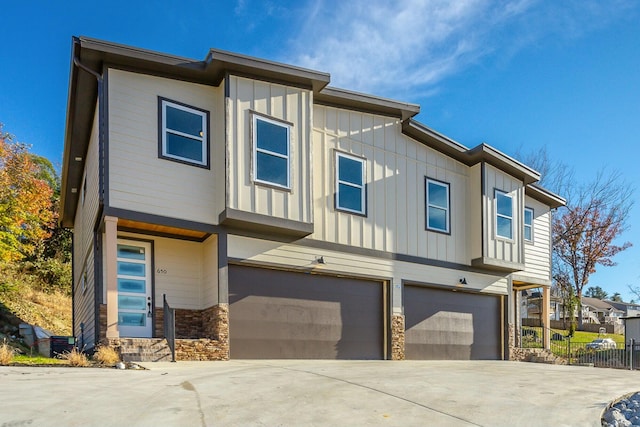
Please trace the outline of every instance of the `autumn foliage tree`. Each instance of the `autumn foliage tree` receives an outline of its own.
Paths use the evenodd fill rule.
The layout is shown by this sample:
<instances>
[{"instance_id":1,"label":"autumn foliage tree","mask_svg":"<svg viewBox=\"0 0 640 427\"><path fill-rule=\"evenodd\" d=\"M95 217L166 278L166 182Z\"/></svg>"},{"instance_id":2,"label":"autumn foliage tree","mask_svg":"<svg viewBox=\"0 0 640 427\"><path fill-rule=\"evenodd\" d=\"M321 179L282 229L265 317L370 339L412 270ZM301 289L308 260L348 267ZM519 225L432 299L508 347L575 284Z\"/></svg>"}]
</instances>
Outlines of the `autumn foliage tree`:
<instances>
[{"instance_id":1,"label":"autumn foliage tree","mask_svg":"<svg viewBox=\"0 0 640 427\"><path fill-rule=\"evenodd\" d=\"M9 262L21 260L34 254L37 249L49 237L54 226L54 210L52 206L53 189L46 178L46 172L41 159L30 153L25 145L14 141L11 135L4 133L0 123L0 261Z\"/></svg>"},{"instance_id":2,"label":"autumn foliage tree","mask_svg":"<svg viewBox=\"0 0 640 427\"><path fill-rule=\"evenodd\" d=\"M545 147L537 152L518 156L541 173L542 179L540 184L567 199L567 205L553 212L552 240L553 244L552 273L555 291L561 296L565 309L565 314L569 316L571 332L576 328L571 314L575 309L581 314L581 299L586 285L598 266L608 267L617 265L613 259L615 255L631 246L630 242L617 243L627 227L627 219L633 204L632 197L633 189L618 172L602 171L593 175L593 181L580 185L571 167L561 162L552 160ZM578 313L578 323L582 326L582 316Z\"/></svg>"},{"instance_id":3,"label":"autumn foliage tree","mask_svg":"<svg viewBox=\"0 0 640 427\"><path fill-rule=\"evenodd\" d=\"M632 205L631 195L633 190L621 180L621 176L615 173L606 176L600 172L593 182L569 195L566 208L557 214L553 224L553 251L556 264L556 280L564 281L564 286L571 286L577 302L579 314L584 289L598 265L608 267L617 265L613 259L615 255L631 246L631 242L615 243L626 228L628 215ZM578 322L582 327L582 316L578 315Z\"/></svg>"}]
</instances>

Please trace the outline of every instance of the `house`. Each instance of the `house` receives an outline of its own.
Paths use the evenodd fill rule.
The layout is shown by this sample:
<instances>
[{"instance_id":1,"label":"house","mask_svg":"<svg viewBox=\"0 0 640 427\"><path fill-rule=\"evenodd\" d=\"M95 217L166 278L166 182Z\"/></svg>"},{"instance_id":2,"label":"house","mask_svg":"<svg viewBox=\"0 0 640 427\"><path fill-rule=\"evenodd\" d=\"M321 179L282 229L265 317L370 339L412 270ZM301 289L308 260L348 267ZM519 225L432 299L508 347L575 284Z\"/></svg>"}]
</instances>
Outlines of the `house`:
<instances>
[{"instance_id":1,"label":"house","mask_svg":"<svg viewBox=\"0 0 640 427\"><path fill-rule=\"evenodd\" d=\"M541 320L543 301L543 294L541 290L531 289L526 289L521 292L520 317L523 319L536 319ZM548 312L549 316L549 320L558 321L562 320L564 305L561 297L557 295L551 294L549 301L549 308Z\"/></svg>"},{"instance_id":2,"label":"house","mask_svg":"<svg viewBox=\"0 0 640 427\"><path fill-rule=\"evenodd\" d=\"M485 143L470 149L414 120L420 106L331 87L329 74L214 49L199 61L83 37L73 39L62 179L61 224L73 230L73 332L88 350L99 344L117 346L154 344L166 336L164 321L175 310L177 359L279 358L366 359L507 359L517 325L517 293L526 288L543 287L545 311L549 306L551 210L564 204L564 199L538 186L539 173Z\"/></svg>"},{"instance_id":3,"label":"house","mask_svg":"<svg viewBox=\"0 0 640 427\"><path fill-rule=\"evenodd\" d=\"M640 304L632 302L628 303L617 301L605 300L605 302L619 310L623 311L623 317L640 317Z\"/></svg>"},{"instance_id":4,"label":"house","mask_svg":"<svg viewBox=\"0 0 640 427\"><path fill-rule=\"evenodd\" d=\"M581 301L582 303L582 313L583 323L608 324L615 324L622 325L622 317L624 317L624 311L618 309L606 301L595 298L587 297L582 297Z\"/></svg>"}]
</instances>

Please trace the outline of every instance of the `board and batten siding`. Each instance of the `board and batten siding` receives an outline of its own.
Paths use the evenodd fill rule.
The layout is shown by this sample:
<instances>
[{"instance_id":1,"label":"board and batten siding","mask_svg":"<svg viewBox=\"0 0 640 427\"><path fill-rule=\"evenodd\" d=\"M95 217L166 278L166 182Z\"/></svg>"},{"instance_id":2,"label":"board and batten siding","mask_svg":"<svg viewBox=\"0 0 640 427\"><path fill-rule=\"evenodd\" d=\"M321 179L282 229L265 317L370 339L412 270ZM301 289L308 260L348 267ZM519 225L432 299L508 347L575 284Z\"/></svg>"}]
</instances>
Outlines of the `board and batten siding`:
<instances>
[{"instance_id":1,"label":"board and batten siding","mask_svg":"<svg viewBox=\"0 0 640 427\"><path fill-rule=\"evenodd\" d=\"M488 164L485 164L485 195L483 208L485 212L483 224L485 228L483 253L485 257L513 263L524 263L523 234L524 190L523 182ZM513 198L512 239L497 237L496 232L496 206L495 193L496 189L505 192Z\"/></svg>"},{"instance_id":2,"label":"board and batten siding","mask_svg":"<svg viewBox=\"0 0 640 427\"><path fill-rule=\"evenodd\" d=\"M314 105L313 139L314 203L314 233L309 237L319 240L387 252L404 254L469 265L470 259L467 250L467 229L466 210L468 167L402 134L400 120L395 118L352 111L325 106ZM365 158L366 184L366 216L335 210L335 150ZM426 176L450 184L450 235L426 230L425 180Z\"/></svg>"},{"instance_id":3,"label":"board and batten siding","mask_svg":"<svg viewBox=\"0 0 640 427\"><path fill-rule=\"evenodd\" d=\"M74 306L74 333L80 335L80 323L84 324L84 344L92 346L95 341L95 320L94 305L95 301L94 264L94 229L99 208L99 177L98 144L98 108L96 107L84 166L83 179L78 190L78 200L73 229L73 258L74 262L73 281L75 299ZM85 290L82 289L82 279L86 272ZM82 186L86 184L86 193Z\"/></svg>"},{"instance_id":4,"label":"board and batten siding","mask_svg":"<svg viewBox=\"0 0 640 427\"><path fill-rule=\"evenodd\" d=\"M312 93L307 90L230 75L228 79L227 116L227 177L226 202L228 207L237 210L306 223L313 222L311 203L310 135L312 108ZM253 183L253 170L252 111L292 124L290 131L290 190Z\"/></svg>"},{"instance_id":5,"label":"board and batten siding","mask_svg":"<svg viewBox=\"0 0 640 427\"><path fill-rule=\"evenodd\" d=\"M540 202L529 197L525 197L525 207L533 209L533 242L525 242L524 246L525 250L525 271L518 274L545 281L551 280L551 242L550 238L551 234L551 213L549 207Z\"/></svg>"},{"instance_id":6,"label":"board and batten siding","mask_svg":"<svg viewBox=\"0 0 640 427\"><path fill-rule=\"evenodd\" d=\"M135 211L217 225L219 215L224 205L223 181L219 181L220 169L224 156L224 96L222 88L191 83L113 69L108 69L108 97L109 137L108 141L109 183L109 206ZM210 150L209 169L159 158L158 153L159 130L158 125L158 96L208 111L210 119L210 133L209 138Z\"/></svg>"}]
</instances>

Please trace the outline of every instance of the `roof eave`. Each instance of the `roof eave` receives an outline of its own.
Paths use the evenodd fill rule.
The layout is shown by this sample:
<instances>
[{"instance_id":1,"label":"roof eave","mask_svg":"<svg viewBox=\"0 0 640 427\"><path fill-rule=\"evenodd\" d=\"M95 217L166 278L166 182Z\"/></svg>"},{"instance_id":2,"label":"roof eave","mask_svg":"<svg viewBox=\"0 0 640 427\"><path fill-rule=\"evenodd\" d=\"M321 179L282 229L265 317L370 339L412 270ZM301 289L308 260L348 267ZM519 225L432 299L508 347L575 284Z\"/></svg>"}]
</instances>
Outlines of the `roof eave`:
<instances>
[{"instance_id":1,"label":"roof eave","mask_svg":"<svg viewBox=\"0 0 640 427\"><path fill-rule=\"evenodd\" d=\"M420 106L416 104L408 103L371 95L333 87L325 87L319 92L314 94L314 103L322 105L333 106L347 109L399 118L404 121L416 115L420 112Z\"/></svg>"},{"instance_id":2,"label":"roof eave","mask_svg":"<svg viewBox=\"0 0 640 427\"><path fill-rule=\"evenodd\" d=\"M560 196L534 183L533 183L526 186L525 190L525 194L547 205L552 209L561 207L566 205L566 200Z\"/></svg>"}]
</instances>

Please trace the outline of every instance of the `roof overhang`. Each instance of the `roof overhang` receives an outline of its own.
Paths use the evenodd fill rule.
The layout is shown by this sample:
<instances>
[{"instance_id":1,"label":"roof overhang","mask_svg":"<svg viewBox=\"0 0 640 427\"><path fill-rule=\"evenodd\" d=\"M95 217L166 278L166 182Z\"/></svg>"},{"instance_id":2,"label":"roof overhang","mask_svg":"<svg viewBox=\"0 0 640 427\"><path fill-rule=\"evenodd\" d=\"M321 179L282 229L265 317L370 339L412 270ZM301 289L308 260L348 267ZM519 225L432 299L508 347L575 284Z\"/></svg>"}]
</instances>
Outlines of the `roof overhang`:
<instances>
[{"instance_id":1,"label":"roof overhang","mask_svg":"<svg viewBox=\"0 0 640 427\"><path fill-rule=\"evenodd\" d=\"M525 189L525 194L530 197L543 203L548 206L552 209L564 206L566 205L566 200L552 192L536 184L528 184Z\"/></svg>"},{"instance_id":2,"label":"roof overhang","mask_svg":"<svg viewBox=\"0 0 640 427\"><path fill-rule=\"evenodd\" d=\"M403 124L402 129L403 133L435 150L455 159L468 166L472 166L481 162L485 162L521 180L526 185L539 181L540 177L539 173L520 162L510 157L487 144L483 143L471 149L445 136L414 120L406 120Z\"/></svg>"},{"instance_id":3,"label":"roof overhang","mask_svg":"<svg viewBox=\"0 0 640 427\"><path fill-rule=\"evenodd\" d=\"M420 112L420 106L416 104L407 103L341 89L330 87L326 87L314 95L314 104L332 106L354 110L361 112L366 112L400 118L402 120L406 120L416 115Z\"/></svg>"},{"instance_id":4,"label":"roof overhang","mask_svg":"<svg viewBox=\"0 0 640 427\"><path fill-rule=\"evenodd\" d=\"M218 86L224 79L227 74L234 74L272 82L304 88L318 92L330 82L330 74L214 49L210 49L203 61L196 60L85 37L72 37L72 45L66 126L65 131L62 176L60 224L65 227L73 226L85 159L98 100L99 85L96 76L102 76L104 67L110 67L133 70L137 72L197 83Z\"/></svg>"}]
</instances>

